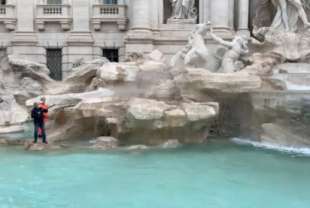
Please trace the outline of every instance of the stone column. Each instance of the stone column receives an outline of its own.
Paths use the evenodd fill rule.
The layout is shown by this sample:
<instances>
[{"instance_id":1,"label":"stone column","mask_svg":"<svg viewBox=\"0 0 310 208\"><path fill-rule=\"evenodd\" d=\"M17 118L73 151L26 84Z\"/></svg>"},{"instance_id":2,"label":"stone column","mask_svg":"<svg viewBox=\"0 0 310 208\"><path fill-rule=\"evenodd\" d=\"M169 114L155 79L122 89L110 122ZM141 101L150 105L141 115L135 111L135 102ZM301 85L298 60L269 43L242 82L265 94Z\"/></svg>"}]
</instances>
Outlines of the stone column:
<instances>
[{"instance_id":1,"label":"stone column","mask_svg":"<svg viewBox=\"0 0 310 208\"><path fill-rule=\"evenodd\" d=\"M131 0L132 13L131 24L131 29L134 30L150 30L151 28L151 27L150 8L151 7L149 7L151 3L150 0L146 1L147 0Z\"/></svg>"},{"instance_id":2,"label":"stone column","mask_svg":"<svg viewBox=\"0 0 310 208\"><path fill-rule=\"evenodd\" d=\"M249 34L249 30L248 26L249 22L249 0L239 0L238 5L238 32L247 34L247 35Z\"/></svg>"},{"instance_id":3,"label":"stone column","mask_svg":"<svg viewBox=\"0 0 310 208\"><path fill-rule=\"evenodd\" d=\"M73 22L73 31L84 32L89 32L90 19L90 15L89 11L90 11L89 6L90 2L89 1L81 0L73 0L72 3L72 17L74 21Z\"/></svg>"},{"instance_id":4,"label":"stone column","mask_svg":"<svg viewBox=\"0 0 310 208\"><path fill-rule=\"evenodd\" d=\"M198 22L203 23L208 23L206 22L210 21L211 13L210 14L211 8L211 0L200 0L199 5L200 6L199 11L199 17L200 21Z\"/></svg>"},{"instance_id":5,"label":"stone column","mask_svg":"<svg viewBox=\"0 0 310 208\"><path fill-rule=\"evenodd\" d=\"M11 43L11 45L8 49L10 54L18 55L19 57L38 62L45 63L45 52L44 48L38 46L38 37L35 32L34 20L35 20L34 12L36 8L35 1L16 0L14 4L16 5L16 12L17 24L16 31L13 36ZM13 3L13 1L10 2Z\"/></svg>"},{"instance_id":6,"label":"stone column","mask_svg":"<svg viewBox=\"0 0 310 208\"><path fill-rule=\"evenodd\" d=\"M35 6L33 2L34 1L17 0L16 2L17 8L16 6L17 11L17 13L16 11L18 21L17 22L17 31L20 32L33 32L34 30L34 10Z\"/></svg>"},{"instance_id":7,"label":"stone column","mask_svg":"<svg viewBox=\"0 0 310 208\"><path fill-rule=\"evenodd\" d=\"M214 0L210 2L211 6L211 18L210 18L212 23L215 28L226 30L232 30L233 28L233 19L234 5L234 1L230 0Z\"/></svg>"},{"instance_id":8,"label":"stone column","mask_svg":"<svg viewBox=\"0 0 310 208\"><path fill-rule=\"evenodd\" d=\"M66 77L66 74L71 70L73 63L77 62L79 59L83 59L85 61L93 60L94 56L93 50L94 40L92 34L90 30L90 8L92 8L92 1L78 0L72 0L68 2L71 3L71 7L73 23L72 30L69 36L63 49L63 77Z\"/></svg>"},{"instance_id":9,"label":"stone column","mask_svg":"<svg viewBox=\"0 0 310 208\"><path fill-rule=\"evenodd\" d=\"M130 26L130 30L127 34L125 42L126 42L125 48L125 52L126 56L132 53L138 52L139 53L147 53L151 52L154 48L153 41L152 22L152 18L153 12L151 9L154 2L159 0L131 0L130 3L131 11Z\"/></svg>"}]
</instances>

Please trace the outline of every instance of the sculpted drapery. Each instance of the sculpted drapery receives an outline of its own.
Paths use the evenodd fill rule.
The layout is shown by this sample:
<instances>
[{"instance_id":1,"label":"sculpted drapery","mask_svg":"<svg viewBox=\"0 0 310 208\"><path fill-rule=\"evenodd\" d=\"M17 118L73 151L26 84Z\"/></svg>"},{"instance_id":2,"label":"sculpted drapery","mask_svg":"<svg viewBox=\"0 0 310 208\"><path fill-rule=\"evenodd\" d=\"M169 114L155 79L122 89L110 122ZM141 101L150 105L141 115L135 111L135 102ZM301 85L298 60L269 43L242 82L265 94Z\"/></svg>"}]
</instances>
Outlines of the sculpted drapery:
<instances>
[{"instance_id":1,"label":"sculpted drapery","mask_svg":"<svg viewBox=\"0 0 310 208\"><path fill-rule=\"evenodd\" d=\"M271 28L274 29L288 31L296 31L298 26L297 24L299 19L301 20L305 28L306 27L310 27L310 24L307 17L304 6L306 5L304 1L300 0L272 0L272 3L275 7L277 11L272 23Z\"/></svg>"},{"instance_id":2,"label":"sculpted drapery","mask_svg":"<svg viewBox=\"0 0 310 208\"><path fill-rule=\"evenodd\" d=\"M254 23L256 27L266 26L264 21L268 20L272 16L271 7L275 8L276 13L273 17L272 22L270 26L270 29L279 31L294 32L298 30L298 23L300 19L304 28L310 27L310 24L306 12L306 8L309 8L310 0L258 0L256 7L256 15Z\"/></svg>"},{"instance_id":3,"label":"sculpted drapery","mask_svg":"<svg viewBox=\"0 0 310 208\"><path fill-rule=\"evenodd\" d=\"M193 14L194 4L195 6L195 0L170 0L172 4L173 10L172 14L172 18L179 19L188 19L193 18L195 14Z\"/></svg>"}]
</instances>

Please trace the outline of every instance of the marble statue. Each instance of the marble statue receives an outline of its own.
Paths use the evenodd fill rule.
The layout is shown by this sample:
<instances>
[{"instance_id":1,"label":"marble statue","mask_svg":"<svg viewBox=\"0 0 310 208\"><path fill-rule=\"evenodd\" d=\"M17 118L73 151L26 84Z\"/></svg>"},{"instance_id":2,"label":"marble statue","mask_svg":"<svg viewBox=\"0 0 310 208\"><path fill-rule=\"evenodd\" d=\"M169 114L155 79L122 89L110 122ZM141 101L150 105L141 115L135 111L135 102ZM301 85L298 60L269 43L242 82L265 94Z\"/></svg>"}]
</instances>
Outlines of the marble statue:
<instances>
[{"instance_id":1,"label":"marble statue","mask_svg":"<svg viewBox=\"0 0 310 208\"><path fill-rule=\"evenodd\" d=\"M303 24L303 28L310 28L310 23L307 16L306 10L310 5L310 0L259 0L255 6L256 10L256 15L254 19L254 31L262 30L260 28L268 28L268 30L283 32L297 32L300 28L299 20ZM275 16L272 9L273 7L276 11Z\"/></svg>"},{"instance_id":2,"label":"marble statue","mask_svg":"<svg viewBox=\"0 0 310 208\"><path fill-rule=\"evenodd\" d=\"M175 19L194 19L196 18L196 14L194 6L195 2L195 0L170 0L172 5L173 10L171 19L172 18Z\"/></svg>"},{"instance_id":3,"label":"marble statue","mask_svg":"<svg viewBox=\"0 0 310 208\"><path fill-rule=\"evenodd\" d=\"M272 0L272 2L275 7L277 11L272 23L271 28L272 29L276 30L280 30L288 32L296 31L297 29L298 24L297 24L299 19L303 21L302 22L305 28L306 28L310 27L310 23L308 20L307 14L306 14L302 0Z\"/></svg>"},{"instance_id":4,"label":"marble statue","mask_svg":"<svg viewBox=\"0 0 310 208\"><path fill-rule=\"evenodd\" d=\"M206 24L200 24L195 27L195 28L191 33L189 36L188 40L188 44L172 58L171 62L171 66L189 65L195 67L205 67L207 62L207 58L209 54L208 49L206 46L204 39L208 31L208 25Z\"/></svg>"},{"instance_id":5,"label":"marble statue","mask_svg":"<svg viewBox=\"0 0 310 208\"><path fill-rule=\"evenodd\" d=\"M283 59L284 61L297 62L303 61L308 62L310 52L308 49L310 45L310 23L306 12L310 4L310 0L260 0L256 6L257 10L256 16L254 20L253 30L252 33L255 38L271 48L273 54L275 54ZM276 10L276 13L274 17L271 15L270 6L274 6ZM273 17L271 24L266 21L270 16Z\"/></svg>"},{"instance_id":6,"label":"marble statue","mask_svg":"<svg viewBox=\"0 0 310 208\"><path fill-rule=\"evenodd\" d=\"M249 38L247 37L238 35L234 37L234 38L231 42L227 41L226 41L215 34L214 35L213 29L211 23L208 23L210 30L210 34L213 39L217 42L226 47L228 50L224 53L222 61L221 66L220 72L227 73L231 73L236 72L242 69L244 66L242 59L243 56L248 54L249 50L248 46Z\"/></svg>"}]
</instances>

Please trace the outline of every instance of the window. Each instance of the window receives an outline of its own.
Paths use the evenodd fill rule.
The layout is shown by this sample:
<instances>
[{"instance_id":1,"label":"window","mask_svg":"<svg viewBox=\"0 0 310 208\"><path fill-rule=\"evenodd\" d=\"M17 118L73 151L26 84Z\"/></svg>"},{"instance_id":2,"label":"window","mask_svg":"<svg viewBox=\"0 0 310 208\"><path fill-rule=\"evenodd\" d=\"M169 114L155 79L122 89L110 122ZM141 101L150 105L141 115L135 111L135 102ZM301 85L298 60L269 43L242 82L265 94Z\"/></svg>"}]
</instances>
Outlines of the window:
<instances>
[{"instance_id":1,"label":"window","mask_svg":"<svg viewBox=\"0 0 310 208\"><path fill-rule=\"evenodd\" d=\"M62 49L46 49L46 52L47 66L50 71L50 77L56 80L62 80Z\"/></svg>"},{"instance_id":2,"label":"window","mask_svg":"<svg viewBox=\"0 0 310 208\"><path fill-rule=\"evenodd\" d=\"M106 57L109 61L114 62L118 62L119 60L119 54L118 49L108 49L104 48L106 49L102 49L102 53L103 57Z\"/></svg>"},{"instance_id":3,"label":"window","mask_svg":"<svg viewBox=\"0 0 310 208\"><path fill-rule=\"evenodd\" d=\"M61 5L62 4L62 0L47 0L47 4L52 4Z\"/></svg>"},{"instance_id":4,"label":"window","mask_svg":"<svg viewBox=\"0 0 310 208\"><path fill-rule=\"evenodd\" d=\"M118 4L118 0L102 0L102 3L105 4Z\"/></svg>"},{"instance_id":5,"label":"window","mask_svg":"<svg viewBox=\"0 0 310 208\"><path fill-rule=\"evenodd\" d=\"M2 5L6 5L6 0L1 0L0 3Z\"/></svg>"}]
</instances>

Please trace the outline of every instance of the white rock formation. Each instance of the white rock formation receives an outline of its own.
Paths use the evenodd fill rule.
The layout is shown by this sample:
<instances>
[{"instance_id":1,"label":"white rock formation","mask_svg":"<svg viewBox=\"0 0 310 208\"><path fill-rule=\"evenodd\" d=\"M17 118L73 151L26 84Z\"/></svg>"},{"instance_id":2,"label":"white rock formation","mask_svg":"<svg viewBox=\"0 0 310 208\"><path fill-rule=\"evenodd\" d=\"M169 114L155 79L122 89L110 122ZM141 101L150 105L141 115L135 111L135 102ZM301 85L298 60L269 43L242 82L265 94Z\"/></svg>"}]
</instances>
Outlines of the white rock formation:
<instances>
[{"instance_id":1,"label":"white rock formation","mask_svg":"<svg viewBox=\"0 0 310 208\"><path fill-rule=\"evenodd\" d=\"M181 89L183 95L186 94L190 96L188 93L192 92L194 94L200 91L205 92L210 91L232 93L238 93L254 91L259 89L263 86L260 77L244 72L221 74L223 73L211 73L204 69L194 68L186 68L184 73L175 78L177 84Z\"/></svg>"},{"instance_id":2,"label":"white rock formation","mask_svg":"<svg viewBox=\"0 0 310 208\"><path fill-rule=\"evenodd\" d=\"M126 82L135 81L137 72L138 72L138 67L134 64L131 65L129 64L109 63L108 63L104 65L97 71L97 78L101 79L103 82L108 83L106 84L121 82L119 83Z\"/></svg>"},{"instance_id":3,"label":"white rock formation","mask_svg":"<svg viewBox=\"0 0 310 208\"><path fill-rule=\"evenodd\" d=\"M169 140L161 145L160 147L166 149L170 149L177 148L181 146L181 143L176 139L171 139L173 140Z\"/></svg>"},{"instance_id":4,"label":"white rock formation","mask_svg":"<svg viewBox=\"0 0 310 208\"><path fill-rule=\"evenodd\" d=\"M90 148L98 150L109 150L114 149L118 147L118 143L119 143L117 139L112 137L100 137L95 140L91 141L92 146Z\"/></svg>"},{"instance_id":5,"label":"white rock formation","mask_svg":"<svg viewBox=\"0 0 310 208\"><path fill-rule=\"evenodd\" d=\"M289 127L271 123L266 123L262 125L263 133L261 136L261 141L266 142L272 144L287 146L294 147L302 147L306 146L310 147L310 139L305 135L301 135L296 132L292 131Z\"/></svg>"},{"instance_id":6,"label":"white rock formation","mask_svg":"<svg viewBox=\"0 0 310 208\"><path fill-rule=\"evenodd\" d=\"M22 106L17 103L15 99L12 95L6 95L1 97L2 101L0 104L0 126L2 125L6 125L19 124L24 122L28 120L29 115L28 111Z\"/></svg>"}]
</instances>

